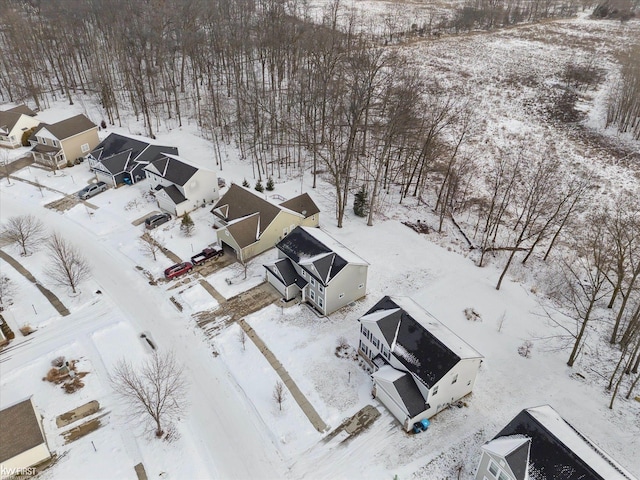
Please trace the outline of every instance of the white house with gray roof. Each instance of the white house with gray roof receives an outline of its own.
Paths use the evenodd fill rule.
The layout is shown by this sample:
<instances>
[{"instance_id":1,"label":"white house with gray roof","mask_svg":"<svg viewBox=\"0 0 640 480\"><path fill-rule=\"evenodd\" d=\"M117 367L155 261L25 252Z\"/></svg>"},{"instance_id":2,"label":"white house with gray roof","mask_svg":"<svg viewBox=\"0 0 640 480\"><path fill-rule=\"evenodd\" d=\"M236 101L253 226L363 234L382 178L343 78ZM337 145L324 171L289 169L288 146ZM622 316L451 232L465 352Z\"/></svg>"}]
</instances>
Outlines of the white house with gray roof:
<instances>
[{"instance_id":1,"label":"white house with gray roof","mask_svg":"<svg viewBox=\"0 0 640 480\"><path fill-rule=\"evenodd\" d=\"M181 216L203 205L215 202L219 197L219 190L216 173L212 170L198 166L176 155L166 153L146 166L144 170L150 189L155 195L159 208L174 215Z\"/></svg>"},{"instance_id":2,"label":"white house with gray roof","mask_svg":"<svg viewBox=\"0 0 640 480\"><path fill-rule=\"evenodd\" d=\"M385 296L363 316L359 319L360 327L359 353L372 368L373 393L401 423L406 431L410 431L414 423L430 417L470 393L473 389L483 357L474 349L414 301L406 297L393 297Z\"/></svg>"},{"instance_id":3,"label":"white house with gray roof","mask_svg":"<svg viewBox=\"0 0 640 480\"><path fill-rule=\"evenodd\" d=\"M475 476L475 480L571 480L578 479L601 480L638 480L632 474L583 434L562 418L549 404L523 410L490 441L483 445L481 457Z\"/></svg>"},{"instance_id":4,"label":"white house with gray roof","mask_svg":"<svg viewBox=\"0 0 640 480\"><path fill-rule=\"evenodd\" d=\"M328 315L347 304L365 296L367 284L368 263L325 232L318 228L304 227L297 227L277 244L278 260L271 264L265 265L268 280L283 296L286 301L300 296L302 302L306 302L323 315Z\"/></svg>"}]
</instances>

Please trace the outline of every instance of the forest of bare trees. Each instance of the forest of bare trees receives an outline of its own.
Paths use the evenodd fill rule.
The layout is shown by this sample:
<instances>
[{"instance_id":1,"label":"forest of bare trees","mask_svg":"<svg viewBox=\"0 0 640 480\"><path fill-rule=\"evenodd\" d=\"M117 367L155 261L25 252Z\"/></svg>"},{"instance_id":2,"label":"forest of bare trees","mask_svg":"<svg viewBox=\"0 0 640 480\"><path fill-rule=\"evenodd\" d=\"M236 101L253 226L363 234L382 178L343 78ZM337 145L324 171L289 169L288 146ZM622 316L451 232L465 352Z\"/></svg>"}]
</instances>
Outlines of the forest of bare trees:
<instances>
[{"instance_id":1,"label":"forest of bare trees","mask_svg":"<svg viewBox=\"0 0 640 480\"><path fill-rule=\"evenodd\" d=\"M597 238L580 231L591 205L592 172L578 167L570 174L558 170L557 152L520 148L500 152L480 169L466 146L478 121L473 104L446 90L423 70L406 64L381 38L360 33L341 17L339 0L326 4L321 18L311 18L306 2L274 0L152 0L141 2L106 0L52 2L7 0L4 5L0 33L0 99L4 102L25 101L39 109L47 108L52 100L74 101L85 95L102 106L105 123L118 126L132 116L144 124L145 134L151 137L163 126L196 122L202 134L214 142L213 155L222 169L223 158L217 145L227 142L237 147L258 180L309 174L315 188L318 176L330 182L335 193L337 226L342 226L356 190L368 192L368 225L373 225L383 195L391 191L401 203L411 196L435 213L440 232L446 220L466 214L469 246L478 251L478 266L485 264L488 254L504 264L496 289L516 262L553 259L555 249L573 239L580 243L570 247L581 255L566 261L565 281L576 326L570 364L579 356L590 322L596 321L590 309L605 300L612 311L611 342L619 347L622 357L612 377L612 385L623 375L637 374L640 355L636 346L640 333L640 260L639 220L628 216L634 209L612 206L601 213ZM430 22L430 29L446 33L482 28L487 29L575 13L573 2L490 2L479 0L466 3L453 17ZM608 122L638 137L638 63L623 58L620 84L609 108ZM590 64L581 69L569 64L565 72L567 85L576 88L604 75ZM628 202L637 202L637 193L631 193ZM606 238L604 246L593 242ZM637 58L631 49L628 58Z\"/></svg>"}]
</instances>

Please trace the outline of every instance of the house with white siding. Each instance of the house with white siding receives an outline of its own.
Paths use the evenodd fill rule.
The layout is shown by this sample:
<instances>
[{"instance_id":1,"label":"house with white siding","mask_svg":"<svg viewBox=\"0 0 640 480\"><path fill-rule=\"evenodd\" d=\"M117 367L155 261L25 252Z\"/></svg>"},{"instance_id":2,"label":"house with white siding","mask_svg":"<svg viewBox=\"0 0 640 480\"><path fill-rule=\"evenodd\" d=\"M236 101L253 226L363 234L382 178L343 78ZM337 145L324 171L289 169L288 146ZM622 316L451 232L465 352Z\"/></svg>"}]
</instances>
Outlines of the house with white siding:
<instances>
[{"instance_id":1,"label":"house with white siding","mask_svg":"<svg viewBox=\"0 0 640 480\"><path fill-rule=\"evenodd\" d=\"M401 423L406 431L411 430L414 423L430 417L472 392L483 357L478 352L410 298L385 296L363 316L359 319L360 327L359 353L372 369L373 393Z\"/></svg>"},{"instance_id":2,"label":"house with white siding","mask_svg":"<svg viewBox=\"0 0 640 480\"><path fill-rule=\"evenodd\" d=\"M166 153L143 168L151 191L153 192L158 203L159 208L180 217L202 205L214 203L219 197L219 190L216 172L194 164L187 160L176 155Z\"/></svg>"},{"instance_id":3,"label":"house with white siding","mask_svg":"<svg viewBox=\"0 0 640 480\"><path fill-rule=\"evenodd\" d=\"M275 245L278 250L278 260L265 266L268 282L276 288L287 301L299 296L302 302L306 302L323 315L329 315L345 305L365 296L367 284L368 263L325 232L318 228L304 227L297 227Z\"/></svg>"},{"instance_id":4,"label":"house with white siding","mask_svg":"<svg viewBox=\"0 0 640 480\"><path fill-rule=\"evenodd\" d=\"M501 431L490 441L483 445L480 461L476 473L475 480L571 480L578 479L601 480L638 480L634 476L587 437L562 418L558 412L548 405L544 405L523 410Z\"/></svg>"},{"instance_id":5,"label":"house with white siding","mask_svg":"<svg viewBox=\"0 0 640 480\"><path fill-rule=\"evenodd\" d=\"M21 472L28 473L30 468L39 465L51 458L51 454L48 448L40 416L36 412L32 399L30 398L0 410L0 479L10 478Z\"/></svg>"}]
</instances>

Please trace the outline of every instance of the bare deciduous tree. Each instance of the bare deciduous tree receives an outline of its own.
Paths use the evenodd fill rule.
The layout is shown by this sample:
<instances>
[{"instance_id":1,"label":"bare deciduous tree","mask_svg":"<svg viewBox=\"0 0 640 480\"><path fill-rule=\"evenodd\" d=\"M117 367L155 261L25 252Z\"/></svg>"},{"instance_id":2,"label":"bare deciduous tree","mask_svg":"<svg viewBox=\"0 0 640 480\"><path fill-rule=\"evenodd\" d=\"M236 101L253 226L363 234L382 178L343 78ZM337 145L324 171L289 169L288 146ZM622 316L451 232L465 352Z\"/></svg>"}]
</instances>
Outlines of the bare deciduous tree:
<instances>
[{"instance_id":1,"label":"bare deciduous tree","mask_svg":"<svg viewBox=\"0 0 640 480\"><path fill-rule=\"evenodd\" d=\"M242 346L243 352L246 348L246 344L247 336L245 331L241 327L238 333L238 339Z\"/></svg>"},{"instance_id":2,"label":"bare deciduous tree","mask_svg":"<svg viewBox=\"0 0 640 480\"><path fill-rule=\"evenodd\" d=\"M17 244L22 250L22 255L25 256L28 254L28 249L36 249L39 244L45 237L45 231L43 223L33 215L23 215L19 216L10 217L7 222L2 231L2 236L7 242Z\"/></svg>"},{"instance_id":3,"label":"bare deciduous tree","mask_svg":"<svg viewBox=\"0 0 640 480\"><path fill-rule=\"evenodd\" d=\"M109 379L112 386L118 395L126 401L129 408L129 416L135 421L148 426L150 421L156 437L162 437L167 427L178 418L186 405L188 384L182 373L182 368L177 362L173 353L160 354L155 352L152 357L137 368L125 359L120 360L116 365Z\"/></svg>"},{"instance_id":4,"label":"bare deciduous tree","mask_svg":"<svg viewBox=\"0 0 640 480\"><path fill-rule=\"evenodd\" d=\"M150 232L146 232L140 237L139 244L140 242L140 247L144 254L151 255L154 261L156 261L158 252L161 251L161 247L154 236Z\"/></svg>"},{"instance_id":5,"label":"bare deciduous tree","mask_svg":"<svg viewBox=\"0 0 640 480\"><path fill-rule=\"evenodd\" d=\"M60 285L66 286L71 288L73 293L77 293L77 286L90 275L90 270L89 265L77 247L64 238L59 233L55 233L47 240L47 248L50 254L51 262L49 266L45 271L48 276L55 282Z\"/></svg>"},{"instance_id":6,"label":"bare deciduous tree","mask_svg":"<svg viewBox=\"0 0 640 480\"><path fill-rule=\"evenodd\" d=\"M282 410L282 406L284 401L286 400L287 392L285 388L283 382L277 381L274 388L272 395L273 398L278 405L280 410Z\"/></svg>"}]
</instances>

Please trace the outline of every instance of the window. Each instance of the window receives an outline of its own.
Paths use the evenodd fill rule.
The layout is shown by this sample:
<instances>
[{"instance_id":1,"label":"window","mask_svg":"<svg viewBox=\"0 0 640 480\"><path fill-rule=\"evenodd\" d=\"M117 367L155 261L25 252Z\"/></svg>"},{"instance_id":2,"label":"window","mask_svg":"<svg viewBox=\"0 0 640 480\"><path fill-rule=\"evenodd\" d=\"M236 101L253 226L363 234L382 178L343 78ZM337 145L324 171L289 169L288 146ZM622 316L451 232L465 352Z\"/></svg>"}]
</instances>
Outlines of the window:
<instances>
[{"instance_id":1,"label":"window","mask_svg":"<svg viewBox=\"0 0 640 480\"><path fill-rule=\"evenodd\" d=\"M361 289L365 286L364 285L362 282L361 284L359 284L358 288Z\"/></svg>"},{"instance_id":2,"label":"window","mask_svg":"<svg viewBox=\"0 0 640 480\"><path fill-rule=\"evenodd\" d=\"M52 142L53 146L57 147L59 146L58 141L54 139L53 141L52 139Z\"/></svg>"},{"instance_id":3,"label":"window","mask_svg":"<svg viewBox=\"0 0 640 480\"><path fill-rule=\"evenodd\" d=\"M320 297L318 297L318 303L319 307L323 308L323 299Z\"/></svg>"},{"instance_id":4,"label":"window","mask_svg":"<svg viewBox=\"0 0 640 480\"><path fill-rule=\"evenodd\" d=\"M458 374L456 374L453 379L452 382L452 384L455 384L457 382L458 378Z\"/></svg>"},{"instance_id":5,"label":"window","mask_svg":"<svg viewBox=\"0 0 640 480\"><path fill-rule=\"evenodd\" d=\"M324 290L323 286L319 283L318 284L318 289L320 293L324 292Z\"/></svg>"},{"instance_id":6,"label":"window","mask_svg":"<svg viewBox=\"0 0 640 480\"><path fill-rule=\"evenodd\" d=\"M309 292L311 300L315 301L315 292L312 290L309 291Z\"/></svg>"},{"instance_id":7,"label":"window","mask_svg":"<svg viewBox=\"0 0 640 480\"><path fill-rule=\"evenodd\" d=\"M302 277L305 278L306 278L306 273L303 269L302 271Z\"/></svg>"},{"instance_id":8,"label":"window","mask_svg":"<svg viewBox=\"0 0 640 480\"><path fill-rule=\"evenodd\" d=\"M310 277L310 282L312 286L315 286L316 284L315 279L312 277Z\"/></svg>"},{"instance_id":9,"label":"window","mask_svg":"<svg viewBox=\"0 0 640 480\"><path fill-rule=\"evenodd\" d=\"M509 478L505 473L501 471L499 474L498 479L501 480L509 480Z\"/></svg>"},{"instance_id":10,"label":"window","mask_svg":"<svg viewBox=\"0 0 640 480\"><path fill-rule=\"evenodd\" d=\"M432 395L436 395L438 392L438 386L437 386L433 388Z\"/></svg>"},{"instance_id":11,"label":"window","mask_svg":"<svg viewBox=\"0 0 640 480\"><path fill-rule=\"evenodd\" d=\"M84 154L85 153L89 151L89 144L87 143L81 145L81 150Z\"/></svg>"},{"instance_id":12,"label":"window","mask_svg":"<svg viewBox=\"0 0 640 480\"><path fill-rule=\"evenodd\" d=\"M498 472L499 470L496 464L492 461L490 461L488 468L489 472L497 478Z\"/></svg>"},{"instance_id":13,"label":"window","mask_svg":"<svg viewBox=\"0 0 640 480\"><path fill-rule=\"evenodd\" d=\"M339 298L343 298L344 297L344 293L340 293L339 296Z\"/></svg>"}]
</instances>

